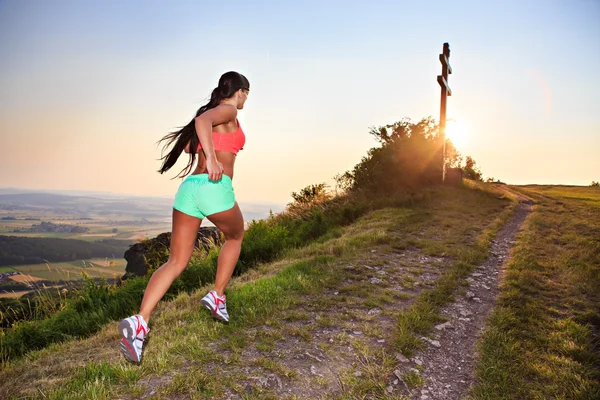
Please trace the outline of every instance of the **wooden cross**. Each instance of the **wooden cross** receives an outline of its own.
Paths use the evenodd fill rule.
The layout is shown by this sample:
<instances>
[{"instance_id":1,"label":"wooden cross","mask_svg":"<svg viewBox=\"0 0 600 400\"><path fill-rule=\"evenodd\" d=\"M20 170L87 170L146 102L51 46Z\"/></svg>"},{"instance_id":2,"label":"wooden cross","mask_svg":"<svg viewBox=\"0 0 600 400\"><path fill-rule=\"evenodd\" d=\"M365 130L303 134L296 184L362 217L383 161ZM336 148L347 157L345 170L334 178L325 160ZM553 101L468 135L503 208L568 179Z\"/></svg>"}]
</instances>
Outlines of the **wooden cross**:
<instances>
[{"instance_id":1,"label":"wooden cross","mask_svg":"<svg viewBox=\"0 0 600 400\"><path fill-rule=\"evenodd\" d=\"M442 75L437 75L437 80L441 87L440 119L440 130L442 137L443 146L442 151L442 182L444 182L446 173L445 168L445 142L446 120L446 104L447 96L451 96L452 92L448 84L448 75L452 73L452 69L449 63L450 53L449 43L444 43L443 48L443 53L438 56L442 65Z\"/></svg>"}]
</instances>

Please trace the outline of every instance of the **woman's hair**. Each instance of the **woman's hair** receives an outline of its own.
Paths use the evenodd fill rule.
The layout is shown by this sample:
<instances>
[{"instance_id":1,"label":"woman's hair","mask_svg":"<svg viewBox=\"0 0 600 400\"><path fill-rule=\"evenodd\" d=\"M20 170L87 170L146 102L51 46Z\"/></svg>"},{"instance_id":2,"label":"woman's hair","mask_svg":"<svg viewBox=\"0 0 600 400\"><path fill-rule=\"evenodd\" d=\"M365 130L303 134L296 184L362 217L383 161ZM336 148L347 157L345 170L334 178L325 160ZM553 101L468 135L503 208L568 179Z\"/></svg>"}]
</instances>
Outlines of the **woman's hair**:
<instances>
[{"instance_id":1,"label":"woman's hair","mask_svg":"<svg viewBox=\"0 0 600 400\"><path fill-rule=\"evenodd\" d=\"M192 170L196 157L196 150L199 144L199 139L195 127L195 118L179 130L168 134L161 139L158 143L165 142L161 155L162 165L158 172L162 174L168 171L176 162L188 143L190 151L188 165L175 177L182 177L188 174ZM222 75L219 80L218 86L212 91L210 99L208 103L197 110L195 117L199 116L207 110L217 107L222 100L230 98L240 89L244 89L249 90L249 81L242 75L234 71L230 71ZM165 155L164 154L171 145L174 145L169 152Z\"/></svg>"}]
</instances>

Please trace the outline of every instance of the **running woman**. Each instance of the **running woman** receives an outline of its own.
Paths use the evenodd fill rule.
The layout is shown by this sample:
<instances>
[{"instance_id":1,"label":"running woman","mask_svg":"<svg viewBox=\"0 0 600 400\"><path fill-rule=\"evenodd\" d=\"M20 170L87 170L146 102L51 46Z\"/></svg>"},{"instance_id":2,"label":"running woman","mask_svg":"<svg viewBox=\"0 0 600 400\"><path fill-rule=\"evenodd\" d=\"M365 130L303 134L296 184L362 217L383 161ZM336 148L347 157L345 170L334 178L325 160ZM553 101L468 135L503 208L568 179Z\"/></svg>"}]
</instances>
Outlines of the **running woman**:
<instances>
[{"instance_id":1,"label":"running woman","mask_svg":"<svg viewBox=\"0 0 600 400\"><path fill-rule=\"evenodd\" d=\"M144 340L149 331L148 324L153 310L175 280L188 265L202 220L206 218L222 231L226 240L220 251L214 287L201 301L215 319L225 322L229 322L224 291L230 279L240 254L244 231L243 217L235 198L232 182L236 155L245 145L245 136L237 118L238 110L242 110L248 97L250 88L249 81L241 74L232 71L221 75L217 86L212 92L210 101L196 112L195 118L178 131L170 133L160 140L165 143L164 151L173 146L161 159L163 163L159 170L161 174L171 169L183 152L189 153L189 162L177 177L187 176L180 185L174 199L169 260L153 273L145 291L139 313L120 322L119 329L122 335L120 348L126 358L136 363L141 363ZM188 175L192 170L197 157L198 163L192 174Z\"/></svg>"}]
</instances>

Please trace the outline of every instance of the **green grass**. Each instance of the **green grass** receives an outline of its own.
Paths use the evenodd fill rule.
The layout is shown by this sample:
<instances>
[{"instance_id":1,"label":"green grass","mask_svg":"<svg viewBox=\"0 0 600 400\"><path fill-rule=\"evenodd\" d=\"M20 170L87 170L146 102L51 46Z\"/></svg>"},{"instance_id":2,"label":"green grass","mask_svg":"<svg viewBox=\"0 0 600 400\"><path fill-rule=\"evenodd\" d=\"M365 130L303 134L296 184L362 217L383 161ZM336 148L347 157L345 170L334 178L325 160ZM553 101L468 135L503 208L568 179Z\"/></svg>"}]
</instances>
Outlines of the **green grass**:
<instances>
[{"instance_id":1,"label":"green grass","mask_svg":"<svg viewBox=\"0 0 600 400\"><path fill-rule=\"evenodd\" d=\"M479 346L481 356L476 372L479 381L472 391L473 399L600 399L600 339L598 335L600 322L600 189L593 188L528 186L518 189L535 201L533 214L528 218L513 250L497 305Z\"/></svg>"},{"instance_id":2,"label":"green grass","mask_svg":"<svg viewBox=\"0 0 600 400\"><path fill-rule=\"evenodd\" d=\"M419 373L416 372L411 370L404 374L403 379L403 380L409 388L421 387L424 383L424 381L422 377Z\"/></svg>"},{"instance_id":3,"label":"green grass","mask_svg":"<svg viewBox=\"0 0 600 400\"><path fill-rule=\"evenodd\" d=\"M295 378L297 375L296 371L290 369L270 359L263 357L254 360L253 365L261 367L266 370L273 372L278 375L282 377L289 378Z\"/></svg>"}]
</instances>

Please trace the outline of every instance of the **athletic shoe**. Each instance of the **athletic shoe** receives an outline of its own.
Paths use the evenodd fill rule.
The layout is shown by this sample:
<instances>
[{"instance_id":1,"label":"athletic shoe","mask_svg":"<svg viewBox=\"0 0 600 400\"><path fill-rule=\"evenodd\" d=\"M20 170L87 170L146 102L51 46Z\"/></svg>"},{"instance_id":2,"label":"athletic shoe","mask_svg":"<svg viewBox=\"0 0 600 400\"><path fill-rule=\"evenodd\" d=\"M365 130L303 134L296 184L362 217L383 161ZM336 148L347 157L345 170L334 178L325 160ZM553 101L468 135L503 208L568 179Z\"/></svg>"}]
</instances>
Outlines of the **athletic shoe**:
<instances>
[{"instance_id":1,"label":"athletic shoe","mask_svg":"<svg viewBox=\"0 0 600 400\"><path fill-rule=\"evenodd\" d=\"M144 341L149 331L148 327L142 316L138 314L122 320L119 325L119 331L121 332L122 338L120 344L121 351L126 358L131 361L138 364L141 362Z\"/></svg>"},{"instance_id":2,"label":"athletic shoe","mask_svg":"<svg viewBox=\"0 0 600 400\"><path fill-rule=\"evenodd\" d=\"M226 307L226 295L218 296L216 291L212 290L200 301L211 313L214 318L224 322L229 322L229 316Z\"/></svg>"}]
</instances>

